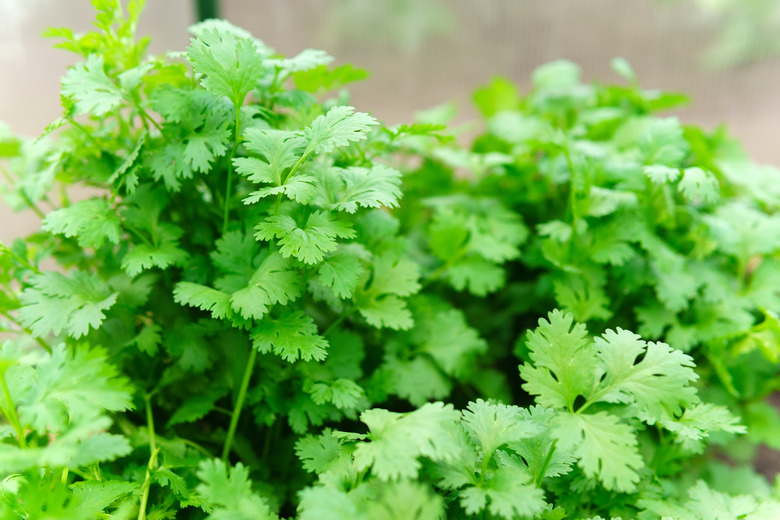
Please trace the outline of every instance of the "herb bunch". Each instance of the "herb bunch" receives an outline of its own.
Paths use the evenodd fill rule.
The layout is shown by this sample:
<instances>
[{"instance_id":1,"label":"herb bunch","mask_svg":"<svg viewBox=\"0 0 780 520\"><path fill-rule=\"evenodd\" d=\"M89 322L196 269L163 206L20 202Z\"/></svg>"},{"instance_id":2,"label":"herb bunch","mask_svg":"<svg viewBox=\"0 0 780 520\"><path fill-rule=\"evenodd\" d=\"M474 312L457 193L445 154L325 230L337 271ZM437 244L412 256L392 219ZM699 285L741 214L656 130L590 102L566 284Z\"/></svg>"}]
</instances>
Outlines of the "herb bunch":
<instances>
[{"instance_id":1,"label":"herb bunch","mask_svg":"<svg viewBox=\"0 0 780 520\"><path fill-rule=\"evenodd\" d=\"M609 299L614 267L657 260L605 220L635 210L652 221L655 213L614 186L600 188L601 213L580 182L566 180L566 166L595 163L583 138L568 152L566 132L552 130L550 141L513 142L508 129L479 138L473 150L458 148L443 125L428 122L390 127L351 107L342 86L366 74L313 49L287 59L243 30L218 19L195 24L187 52L146 56L148 40L134 35L144 1L130 1L125 14L118 0L96 0L96 31L83 34L53 28L59 46L84 57L62 79L63 114L36 142L0 133L6 199L13 207L34 209L43 219L40 232L0 247L0 326L7 336L0 350L0 473L0 516L7 518L361 519L513 518L774 518L780 506L768 484L747 469L732 470L717 461L711 449L747 431L718 385L711 344L687 354L672 347L699 347L628 312L649 305L643 278L622 304L588 299L600 289ZM704 180L692 181L690 209L677 201L686 226L694 214L733 242L712 242L712 273L735 268L749 285L774 250L741 249L743 230L728 230L704 202L709 175L700 167ZM549 79L546 109L573 122L596 86L562 87L558 78L569 65L557 64L540 75ZM772 286L744 305L754 320L728 338L745 343L738 352L767 352ZM490 124L524 124L524 102L497 83L477 95L484 110L498 112ZM752 397L766 395L772 366L728 361L725 371L741 366L743 381L761 381ZM576 221L546 227L572 230L565 240L539 229L570 201ZM620 244L595 261L588 245L614 231ZM639 110L618 95L651 103L634 88L606 90L627 113ZM555 173L546 185L517 175L519 165ZM662 131L656 152L684 161ZM707 322L693 309L672 315L693 327ZM754 189L756 198L772 192L744 184L734 188L734 200ZM408 154L425 158L421 169L406 167ZM545 209L531 219L526 211L531 199ZM616 122L600 111L603 135ZM574 295L567 300L555 287L565 282ZM467 167L467 177L453 176L452 166ZM671 343L648 342L626 329Z\"/></svg>"}]
</instances>

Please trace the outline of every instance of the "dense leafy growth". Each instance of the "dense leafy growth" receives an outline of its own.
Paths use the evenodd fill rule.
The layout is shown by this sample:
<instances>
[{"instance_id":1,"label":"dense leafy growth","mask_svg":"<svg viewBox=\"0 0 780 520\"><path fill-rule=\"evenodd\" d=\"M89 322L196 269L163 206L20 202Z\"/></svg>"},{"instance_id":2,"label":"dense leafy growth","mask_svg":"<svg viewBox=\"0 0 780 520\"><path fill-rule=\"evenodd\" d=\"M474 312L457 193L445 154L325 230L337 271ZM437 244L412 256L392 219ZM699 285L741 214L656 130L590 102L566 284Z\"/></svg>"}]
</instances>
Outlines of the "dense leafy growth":
<instances>
[{"instance_id":1,"label":"dense leafy growth","mask_svg":"<svg viewBox=\"0 0 780 520\"><path fill-rule=\"evenodd\" d=\"M457 144L433 110L415 124L389 127L348 105L346 93L327 94L366 74L310 48L288 59L237 27L216 19L198 23L186 53L146 56L147 40L134 37L143 1L130 0L125 15L118 0L95 0L97 30L84 34L53 28L63 47L84 57L62 80L63 115L35 142L0 131L5 200L17 209L32 208L42 219L41 231L0 249L0 413L0 518L364 519L766 519L780 517L780 494L748 465L759 442L778 448L780 417L764 400L777 386L780 351L780 196L777 171L751 164L721 129L712 134L651 113L680 103L681 96L642 90L625 62L614 63L630 86L582 85L576 65L559 61L536 70L533 92L522 98L511 84L499 78L474 94L487 128L469 149Z\"/></svg>"}]
</instances>

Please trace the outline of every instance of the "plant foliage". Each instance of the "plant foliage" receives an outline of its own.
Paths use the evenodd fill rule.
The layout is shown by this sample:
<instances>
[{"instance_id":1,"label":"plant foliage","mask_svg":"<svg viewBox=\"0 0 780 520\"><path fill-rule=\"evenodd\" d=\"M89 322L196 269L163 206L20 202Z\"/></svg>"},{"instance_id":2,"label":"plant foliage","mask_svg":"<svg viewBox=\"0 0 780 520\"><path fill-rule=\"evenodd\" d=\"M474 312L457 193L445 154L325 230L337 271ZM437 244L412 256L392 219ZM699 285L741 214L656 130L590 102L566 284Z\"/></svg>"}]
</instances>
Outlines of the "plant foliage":
<instances>
[{"instance_id":1,"label":"plant foliage","mask_svg":"<svg viewBox=\"0 0 780 520\"><path fill-rule=\"evenodd\" d=\"M764 400L777 385L780 296L780 228L776 171L752 165L722 130L711 133L651 114L681 101L677 95L641 90L626 62L615 62L628 87L581 84L576 65L559 61L536 70L533 92L522 98L510 83L499 79L474 94L487 126L470 149L456 144L434 111L416 124L389 127L348 105L346 93L327 93L366 74L311 48L287 59L243 30L218 19L195 24L187 52L146 56L147 40L134 37L142 1L96 0L97 30L83 34L53 28L60 46L85 58L62 78L63 115L35 142L0 132L6 202L19 209L31 208L43 218L40 231L0 250L0 352L1 518L366 519L766 519L780 517L780 496L746 463L760 441L777 447L779 416Z\"/></svg>"}]
</instances>

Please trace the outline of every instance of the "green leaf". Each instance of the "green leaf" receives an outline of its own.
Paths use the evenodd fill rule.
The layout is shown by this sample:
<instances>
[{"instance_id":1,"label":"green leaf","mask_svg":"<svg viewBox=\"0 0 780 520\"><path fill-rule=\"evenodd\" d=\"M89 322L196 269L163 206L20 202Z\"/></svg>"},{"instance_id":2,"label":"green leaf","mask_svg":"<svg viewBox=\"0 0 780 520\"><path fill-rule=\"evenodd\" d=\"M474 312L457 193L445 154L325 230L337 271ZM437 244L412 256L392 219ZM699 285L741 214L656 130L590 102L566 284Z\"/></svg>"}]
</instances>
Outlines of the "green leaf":
<instances>
[{"instance_id":1,"label":"green leaf","mask_svg":"<svg viewBox=\"0 0 780 520\"><path fill-rule=\"evenodd\" d=\"M355 305L368 323L376 327L387 327L395 329L409 329L413 323L411 314L401 297L408 296L418 291L420 287L418 281L419 275L416 264L404 258L399 259L393 252L387 252L373 258L373 277L368 288L359 288L355 295Z\"/></svg>"},{"instance_id":2,"label":"green leaf","mask_svg":"<svg viewBox=\"0 0 780 520\"><path fill-rule=\"evenodd\" d=\"M307 361L314 360L320 361L326 358L328 342L322 337L317 334L317 327L313 320L310 316L299 311L285 310L277 319L265 318L252 331L253 346L263 353L272 352L290 363L300 359Z\"/></svg>"},{"instance_id":3,"label":"green leaf","mask_svg":"<svg viewBox=\"0 0 780 520\"><path fill-rule=\"evenodd\" d=\"M58 272L47 272L30 277L31 286L24 290L20 297L22 305L19 311L20 322L31 329L34 336L39 337L52 333L57 335L65 331L70 337L78 338L87 334L90 329L97 329L106 317L104 313L115 304L118 294L110 292L107 286L97 275L80 271L73 271L67 276Z\"/></svg>"},{"instance_id":4,"label":"green leaf","mask_svg":"<svg viewBox=\"0 0 780 520\"><path fill-rule=\"evenodd\" d=\"M210 513L207 518L211 520L277 520L276 516L271 512L267 502L253 491L248 476L248 468L239 462L233 467L228 467L221 460L215 459L202 460L198 466L197 476L202 481L197 487L198 492L206 504L205 510Z\"/></svg>"},{"instance_id":5,"label":"green leaf","mask_svg":"<svg viewBox=\"0 0 780 520\"><path fill-rule=\"evenodd\" d=\"M322 211L315 211L308 216L303 226L299 227L295 220L288 215L272 216L256 226L257 232L255 236L258 240L271 240L277 237L281 253L285 258L292 256L307 264L316 264L323 260L325 253L335 251L338 246L337 238L352 238L356 235L347 222L339 220L333 220L329 213Z\"/></svg>"},{"instance_id":6,"label":"green leaf","mask_svg":"<svg viewBox=\"0 0 780 520\"><path fill-rule=\"evenodd\" d=\"M261 156L263 160L255 158L238 158L233 160L237 172L246 176L251 182L271 184L272 188L265 188L257 192L248 200L253 199L261 193L265 196L278 193L285 193L291 198L305 204L313 196L313 192L306 198L304 193L298 193L295 187L298 182L286 187L288 181L287 176L292 168L301 158L301 154L306 141L296 134L291 132L272 130L249 129L245 134L245 145L247 149Z\"/></svg>"},{"instance_id":7,"label":"green leaf","mask_svg":"<svg viewBox=\"0 0 780 520\"><path fill-rule=\"evenodd\" d=\"M136 276L145 270L157 267L164 270L172 266L182 266L186 264L188 257L187 253L182 249L178 247L178 242L174 240L167 240L155 245L143 243L135 245L123 258L121 266L130 276Z\"/></svg>"},{"instance_id":8,"label":"green leaf","mask_svg":"<svg viewBox=\"0 0 780 520\"><path fill-rule=\"evenodd\" d=\"M562 449L571 451L578 460L578 464L587 477L597 479L606 489L624 492L634 492L640 479L637 471L645 465L638 451L637 442L631 427L620 422L619 418L604 412L592 414L574 414L563 412L553 421L553 433Z\"/></svg>"},{"instance_id":9,"label":"green leaf","mask_svg":"<svg viewBox=\"0 0 780 520\"><path fill-rule=\"evenodd\" d=\"M357 287L360 277L365 270L358 256L349 253L351 251L348 247L340 246L337 252L327 257L319 264L318 269L319 280L327 287L331 288L336 296L343 299L350 298Z\"/></svg>"},{"instance_id":10,"label":"green leaf","mask_svg":"<svg viewBox=\"0 0 780 520\"><path fill-rule=\"evenodd\" d=\"M253 39L220 28L199 30L197 37L191 40L191 45L188 49L187 57L195 72L204 76L201 80L202 86L215 95L228 97L236 107L243 104L245 97L257 84L263 73L263 59Z\"/></svg>"},{"instance_id":11,"label":"green leaf","mask_svg":"<svg viewBox=\"0 0 780 520\"><path fill-rule=\"evenodd\" d=\"M366 134L371 128L379 123L372 117L362 112L354 113L354 108L349 106L336 106L328 111L325 115L318 116L303 132L303 136L308 142L303 155L314 153L320 154L332 152L335 148L346 146L351 142L366 139Z\"/></svg>"},{"instance_id":12,"label":"green leaf","mask_svg":"<svg viewBox=\"0 0 780 520\"><path fill-rule=\"evenodd\" d=\"M402 478L415 479L421 466L418 457L425 457L434 461L445 461L454 457L457 450L457 444L453 435L455 424L460 415L451 406L439 402L425 404L420 408L404 415L380 409L374 409L363 412L359 418L368 426L370 442L358 443L354 453L355 466L360 471L370 468L375 476L384 481Z\"/></svg>"},{"instance_id":13,"label":"green leaf","mask_svg":"<svg viewBox=\"0 0 780 520\"><path fill-rule=\"evenodd\" d=\"M693 371L694 363L691 357L662 343L645 342L637 335L618 327L617 331L608 330L601 337L593 339L601 366L598 372L601 380L600 385L609 390L601 396L600 400L608 402L635 403L641 415L652 421L668 416L679 416L682 411L698 402L696 391L690 384L699 378Z\"/></svg>"},{"instance_id":14,"label":"green leaf","mask_svg":"<svg viewBox=\"0 0 780 520\"><path fill-rule=\"evenodd\" d=\"M97 416L106 411L116 412L132 409L132 389L129 382L124 377L120 377L116 368L107 362L106 350L79 345L69 353L64 344L54 347L51 355L47 361L37 366L35 377L30 383L29 390L19 404L20 415L31 426L42 434L49 432L62 432L70 425L94 421ZM120 447L120 454L126 454L129 450L125 440ZM106 455L112 453L104 448L97 451L99 461L101 452ZM99 429L96 421L91 432Z\"/></svg>"},{"instance_id":15,"label":"green leaf","mask_svg":"<svg viewBox=\"0 0 780 520\"><path fill-rule=\"evenodd\" d=\"M73 99L76 110L76 115L91 114L99 117L119 108L123 103L123 95L121 90L105 73L103 56L92 54L87 57L85 62L78 63L69 69L62 81L62 94Z\"/></svg>"},{"instance_id":16,"label":"green leaf","mask_svg":"<svg viewBox=\"0 0 780 520\"><path fill-rule=\"evenodd\" d=\"M501 404L492 404L478 398L476 401L469 403L467 410L463 412L462 423L474 443L481 448L484 457L491 457L497 449L511 442L515 442L533 435L539 431L536 425L526 420L527 416L520 407Z\"/></svg>"},{"instance_id":17,"label":"green leaf","mask_svg":"<svg viewBox=\"0 0 780 520\"><path fill-rule=\"evenodd\" d=\"M683 176L679 183L679 190L690 203L712 203L718 200L720 196L720 186L716 177L710 172L698 167L692 167L683 169Z\"/></svg>"},{"instance_id":18,"label":"green leaf","mask_svg":"<svg viewBox=\"0 0 780 520\"><path fill-rule=\"evenodd\" d=\"M304 390L310 394L315 404L320 405L331 403L339 409L353 409L357 407L361 399L365 397L365 393L362 387L353 381L348 379L341 378L333 381L324 382L316 382L304 386Z\"/></svg>"},{"instance_id":19,"label":"green leaf","mask_svg":"<svg viewBox=\"0 0 780 520\"><path fill-rule=\"evenodd\" d=\"M555 408L567 408L571 410L577 397L581 395L588 396L592 392L597 363L590 346L586 328L583 324L574 324L573 316L557 310L549 313L548 320L540 319L538 328L528 334L527 345L533 365L525 364L520 367L521 378L527 382L522 387L529 393L537 396L536 401L543 406Z\"/></svg>"},{"instance_id":20,"label":"green leaf","mask_svg":"<svg viewBox=\"0 0 780 520\"><path fill-rule=\"evenodd\" d=\"M370 208L386 207L391 208L398 208L398 201L401 197L401 173L394 169L383 165L376 165L371 168L353 167L339 170L339 175L343 183L343 188L338 195L337 200L332 204L333 209L350 213L355 213L359 207Z\"/></svg>"},{"instance_id":21,"label":"green leaf","mask_svg":"<svg viewBox=\"0 0 780 520\"><path fill-rule=\"evenodd\" d=\"M177 283L173 293L174 299L177 303L198 308L202 310L211 312L212 317L216 319L223 319L229 317L232 313L231 308L230 295L212 288L202 285L186 281Z\"/></svg>"},{"instance_id":22,"label":"green leaf","mask_svg":"<svg viewBox=\"0 0 780 520\"><path fill-rule=\"evenodd\" d=\"M230 306L232 310L239 314L245 319L262 319L266 314L270 306L279 303L283 305L295 300L301 293L301 281L295 271L290 269L290 262L286 260L280 254L273 252L266 257L251 277L246 287L235 292L230 297Z\"/></svg>"},{"instance_id":23,"label":"green leaf","mask_svg":"<svg viewBox=\"0 0 780 520\"><path fill-rule=\"evenodd\" d=\"M315 93L321 90L329 91L339 88L349 83L362 80L369 77L369 73L363 69L357 68L350 64L345 64L340 66L328 69L324 64L304 71L297 72L293 74L293 80L297 89L312 93Z\"/></svg>"},{"instance_id":24,"label":"green leaf","mask_svg":"<svg viewBox=\"0 0 780 520\"><path fill-rule=\"evenodd\" d=\"M486 510L493 516L511 520L519 517L524 518L531 518L541 513L546 506L543 491L530 484L530 476L520 469L512 466L500 468L488 481L478 486L470 486L460 492L460 503L468 515L473 515Z\"/></svg>"},{"instance_id":25,"label":"green leaf","mask_svg":"<svg viewBox=\"0 0 780 520\"><path fill-rule=\"evenodd\" d=\"M108 202L101 198L94 198L81 201L69 206L52 212L47 215L42 224L42 229L57 234L61 234L67 237L78 237L78 246L100 248L105 241L118 245L121 234L121 222L118 215L110 208Z\"/></svg>"}]
</instances>

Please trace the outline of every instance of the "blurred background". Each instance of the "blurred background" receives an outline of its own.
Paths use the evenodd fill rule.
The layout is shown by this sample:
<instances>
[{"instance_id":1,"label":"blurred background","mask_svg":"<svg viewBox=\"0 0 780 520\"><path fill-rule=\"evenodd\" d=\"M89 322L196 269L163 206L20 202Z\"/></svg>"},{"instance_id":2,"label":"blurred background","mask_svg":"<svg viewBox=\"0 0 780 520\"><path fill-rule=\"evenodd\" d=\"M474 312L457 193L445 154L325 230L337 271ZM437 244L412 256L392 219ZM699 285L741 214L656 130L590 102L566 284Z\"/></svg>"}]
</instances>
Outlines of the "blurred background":
<instances>
[{"instance_id":1,"label":"blurred background","mask_svg":"<svg viewBox=\"0 0 780 520\"><path fill-rule=\"evenodd\" d=\"M184 49L189 41L187 26L203 17L217 15L245 28L282 54L293 55L306 48L324 49L335 57L335 64L349 63L370 70L370 78L351 87L351 104L391 124L412 121L415 112L449 101L458 105L460 121L476 117L469 100L472 90L496 75L506 76L527 91L532 69L553 59L566 58L582 65L584 80L621 81L610 69L611 59L624 56L633 66L643 87L679 91L691 95L691 105L675 113L683 120L712 128L725 122L757 162L780 165L780 0L239 0L148 0L138 33L152 35L151 53ZM50 48L53 42L40 37L48 26L65 26L81 32L89 29L94 14L89 0L0 0L0 119L16 133L36 137L59 113L59 80L76 55ZM0 240L6 241L37 228L37 221L29 215L14 215L0 204Z\"/></svg>"}]
</instances>

